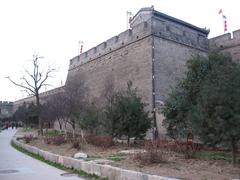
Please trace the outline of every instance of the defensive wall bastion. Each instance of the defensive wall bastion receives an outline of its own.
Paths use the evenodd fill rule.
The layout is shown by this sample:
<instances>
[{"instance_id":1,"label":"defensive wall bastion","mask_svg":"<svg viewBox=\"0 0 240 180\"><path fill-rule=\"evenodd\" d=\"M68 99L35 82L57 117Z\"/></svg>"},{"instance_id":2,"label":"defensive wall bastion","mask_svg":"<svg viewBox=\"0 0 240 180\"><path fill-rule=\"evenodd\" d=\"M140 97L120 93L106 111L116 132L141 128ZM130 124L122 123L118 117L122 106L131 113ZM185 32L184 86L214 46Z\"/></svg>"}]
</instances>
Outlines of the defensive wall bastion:
<instances>
[{"instance_id":1,"label":"defensive wall bastion","mask_svg":"<svg viewBox=\"0 0 240 180\"><path fill-rule=\"evenodd\" d=\"M217 50L223 52L230 52L234 58L239 56L239 42L239 31L233 32L233 39L229 33L209 40L207 38L209 31L195 26L188 23L167 15L154 10L153 8L142 8L134 17L130 25L131 28L113 37L85 52L75 57L70 60L69 68L66 83L71 82L71 80L83 79L87 87L88 93L90 99L101 99L105 84L112 81L116 90L125 89L129 80L133 81L133 86L137 87L139 94L148 105L149 110L153 115L156 120L159 133L164 134L164 130L161 124L163 118L160 112L162 106L170 90L183 75L185 68L186 61L192 56L197 54L205 56L212 50ZM14 109L25 101L31 102L34 97L30 97L14 102ZM57 91L52 90L51 92L45 92L39 96L43 99Z\"/></svg>"},{"instance_id":2,"label":"defensive wall bastion","mask_svg":"<svg viewBox=\"0 0 240 180\"><path fill-rule=\"evenodd\" d=\"M224 34L220 36L213 38L209 39L210 51L216 52L229 53L230 53L234 61L240 62L240 29L233 32L231 37L231 33Z\"/></svg>"},{"instance_id":3,"label":"defensive wall bastion","mask_svg":"<svg viewBox=\"0 0 240 180\"><path fill-rule=\"evenodd\" d=\"M71 59L66 84L73 78L83 78L88 88L89 97L94 99L99 98L104 90L105 83L110 77L114 84L116 90L124 89L127 85L127 81L131 80L134 87L137 87L139 93L145 102L149 105L148 108L153 114L157 121L159 133L163 130L161 125L162 117L159 112L161 107L162 102L166 99L170 86L172 86L182 77L186 61L193 55L197 54L206 55L208 51L208 38L207 40L208 31L197 27L149 8L142 8L134 17L130 25L132 28L113 37L84 53Z\"/></svg>"}]
</instances>

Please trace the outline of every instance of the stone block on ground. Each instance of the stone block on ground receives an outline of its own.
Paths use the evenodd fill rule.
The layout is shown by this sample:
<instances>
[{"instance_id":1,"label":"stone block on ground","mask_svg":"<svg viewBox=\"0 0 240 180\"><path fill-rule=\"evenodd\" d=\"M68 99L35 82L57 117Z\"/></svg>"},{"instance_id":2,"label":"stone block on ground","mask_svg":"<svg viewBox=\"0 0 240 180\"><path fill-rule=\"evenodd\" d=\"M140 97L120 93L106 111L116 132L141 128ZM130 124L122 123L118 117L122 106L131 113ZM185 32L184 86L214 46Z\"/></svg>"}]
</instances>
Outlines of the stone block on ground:
<instances>
[{"instance_id":1,"label":"stone block on ground","mask_svg":"<svg viewBox=\"0 0 240 180\"><path fill-rule=\"evenodd\" d=\"M74 154L74 158L77 159L85 159L89 156L87 154L82 152L77 152L79 153Z\"/></svg>"},{"instance_id":2,"label":"stone block on ground","mask_svg":"<svg viewBox=\"0 0 240 180\"><path fill-rule=\"evenodd\" d=\"M133 149L129 150L125 150L119 151L119 153L126 154L132 154L145 153L146 151L147 150L139 149Z\"/></svg>"}]
</instances>

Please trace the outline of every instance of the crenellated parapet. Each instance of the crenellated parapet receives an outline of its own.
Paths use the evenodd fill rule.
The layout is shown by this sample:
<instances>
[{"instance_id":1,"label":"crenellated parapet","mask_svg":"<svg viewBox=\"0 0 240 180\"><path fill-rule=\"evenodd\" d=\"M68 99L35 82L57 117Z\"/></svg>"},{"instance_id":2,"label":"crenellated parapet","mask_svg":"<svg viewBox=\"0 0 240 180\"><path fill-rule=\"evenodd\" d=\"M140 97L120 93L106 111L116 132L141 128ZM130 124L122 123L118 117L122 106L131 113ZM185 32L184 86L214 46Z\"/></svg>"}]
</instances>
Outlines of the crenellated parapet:
<instances>
[{"instance_id":1,"label":"crenellated parapet","mask_svg":"<svg viewBox=\"0 0 240 180\"><path fill-rule=\"evenodd\" d=\"M77 56L70 60L70 63L69 70L73 70L76 67L80 65L84 64L102 56L113 52L136 41L145 37L151 34L151 27L150 22L145 22L140 24L139 24L131 29L129 29L123 32L118 35L111 38L104 42Z\"/></svg>"},{"instance_id":2,"label":"crenellated parapet","mask_svg":"<svg viewBox=\"0 0 240 180\"><path fill-rule=\"evenodd\" d=\"M229 48L233 47L238 46L240 45L240 30L236 30L235 32L234 30L231 37L231 33L223 34L223 35L212 38L209 40L210 44L210 49L213 50L220 50Z\"/></svg>"},{"instance_id":3,"label":"crenellated parapet","mask_svg":"<svg viewBox=\"0 0 240 180\"><path fill-rule=\"evenodd\" d=\"M209 30L204 29L200 28L188 23L170 16L164 14L154 10L153 14L152 23L153 35L157 36L161 38L176 42L177 43L181 44L197 49L204 51L208 51L209 47L209 43L207 38L209 31Z\"/></svg>"},{"instance_id":4,"label":"crenellated parapet","mask_svg":"<svg viewBox=\"0 0 240 180\"><path fill-rule=\"evenodd\" d=\"M231 37L231 33L229 33L219 36L212 38L209 40L210 46L210 50L213 52L219 52L226 53L226 52L231 54L232 58L235 60L240 60L240 29L233 32Z\"/></svg>"},{"instance_id":5,"label":"crenellated parapet","mask_svg":"<svg viewBox=\"0 0 240 180\"><path fill-rule=\"evenodd\" d=\"M140 40L150 35L158 36L168 40L205 51L208 51L209 46L207 37L209 32L208 30L197 27L188 23L167 15L154 10L153 8L142 8L134 17L130 25L131 29L129 29L115 36L83 53L77 56L70 60L70 64L69 69L70 71L77 67L86 63L94 60L102 56L113 52L128 45Z\"/></svg>"}]
</instances>

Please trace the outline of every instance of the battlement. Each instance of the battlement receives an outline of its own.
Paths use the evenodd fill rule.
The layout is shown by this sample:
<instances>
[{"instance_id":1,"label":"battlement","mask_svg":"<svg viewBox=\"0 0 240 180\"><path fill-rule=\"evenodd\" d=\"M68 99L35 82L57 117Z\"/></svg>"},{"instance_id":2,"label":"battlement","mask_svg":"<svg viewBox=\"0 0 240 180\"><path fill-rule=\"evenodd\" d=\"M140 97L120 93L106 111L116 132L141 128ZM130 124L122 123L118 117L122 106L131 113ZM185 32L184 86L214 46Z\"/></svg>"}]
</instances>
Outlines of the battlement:
<instances>
[{"instance_id":1,"label":"battlement","mask_svg":"<svg viewBox=\"0 0 240 180\"><path fill-rule=\"evenodd\" d=\"M240 28L239 30L233 31L232 36L231 38L231 33L229 33L222 35L209 39L210 49L213 51L217 51L226 49L231 48L237 46L239 46L240 44Z\"/></svg>"},{"instance_id":2,"label":"battlement","mask_svg":"<svg viewBox=\"0 0 240 180\"><path fill-rule=\"evenodd\" d=\"M208 51L209 47L209 43L207 37L209 32L210 31L205 29L197 27L193 25L183 21L167 15L157 11L153 11L152 27L153 27L152 34L161 38L166 39L195 48L204 51Z\"/></svg>"},{"instance_id":3,"label":"battlement","mask_svg":"<svg viewBox=\"0 0 240 180\"><path fill-rule=\"evenodd\" d=\"M152 6L151 8L142 8L134 17L130 25L131 29L126 30L118 35L113 37L91 49L77 56L70 60L69 70L73 70L80 65L84 64L102 56L124 47L132 43L140 40L150 35L154 35L166 39L182 44L196 48L204 51L208 51L208 41L207 36L209 32L208 30L197 27L188 23L167 15L154 10Z\"/></svg>"},{"instance_id":4,"label":"battlement","mask_svg":"<svg viewBox=\"0 0 240 180\"><path fill-rule=\"evenodd\" d=\"M151 34L151 28L149 20L148 22L144 22L134 27L123 32L118 35L111 38L104 42L77 56L70 60L70 63L69 70L71 70L78 66L90 61L101 56L112 52L127 45L139 40Z\"/></svg>"}]
</instances>

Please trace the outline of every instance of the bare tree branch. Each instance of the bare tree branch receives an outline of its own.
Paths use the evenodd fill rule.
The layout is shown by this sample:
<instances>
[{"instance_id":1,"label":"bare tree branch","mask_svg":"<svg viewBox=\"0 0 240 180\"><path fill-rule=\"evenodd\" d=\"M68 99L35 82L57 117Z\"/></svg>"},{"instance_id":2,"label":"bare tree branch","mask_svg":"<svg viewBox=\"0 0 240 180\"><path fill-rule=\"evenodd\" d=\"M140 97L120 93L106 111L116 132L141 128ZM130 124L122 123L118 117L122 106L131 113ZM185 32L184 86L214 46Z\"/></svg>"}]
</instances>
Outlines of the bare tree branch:
<instances>
[{"instance_id":1,"label":"bare tree branch","mask_svg":"<svg viewBox=\"0 0 240 180\"><path fill-rule=\"evenodd\" d=\"M30 84L25 77L20 78L33 90L35 90L35 87Z\"/></svg>"},{"instance_id":2,"label":"bare tree branch","mask_svg":"<svg viewBox=\"0 0 240 180\"><path fill-rule=\"evenodd\" d=\"M40 57L37 53L37 55L33 55L32 64L33 62L33 72L31 73L27 70L25 68L25 73L28 75L31 80L23 76L23 77L19 79L23 82L22 83L18 83L12 80L9 76L5 78L9 79L14 85L15 85L22 88L30 94L32 93L36 98L36 104L38 109L37 111L37 115L39 123L39 128L42 135L43 131L42 130L43 126L41 118L39 118L40 112L40 101L39 92L42 86L47 85L45 82L50 76L50 75L54 70L55 69L48 68L47 72L42 72L40 68L39 62L38 60L44 57Z\"/></svg>"},{"instance_id":3,"label":"bare tree branch","mask_svg":"<svg viewBox=\"0 0 240 180\"><path fill-rule=\"evenodd\" d=\"M53 72L52 70L48 70L46 73L45 78L42 80L37 88L40 89L44 83L49 77L49 74Z\"/></svg>"},{"instance_id":4,"label":"bare tree branch","mask_svg":"<svg viewBox=\"0 0 240 180\"><path fill-rule=\"evenodd\" d=\"M26 69L24 69L28 76L30 76L34 81L34 76Z\"/></svg>"},{"instance_id":5,"label":"bare tree branch","mask_svg":"<svg viewBox=\"0 0 240 180\"><path fill-rule=\"evenodd\" d=\"M26 89L22 90L22 91L27 93L29 97L30 96L34 95L27 90Z\"/></svg>"},{"instance_id":6,"label":"bare tree branch","mask_svg":"<svg viewBox=\"0 0 240 180\"><path fill-rule=\"evenodd\" d=\"M15 85L22 88L26 89L30 91L34 94L35 94L35 91L28 87L21 84L17 83L14 81L8 76L9 77L5 77L8 79Z\"/></svg>"}]
</instances>

